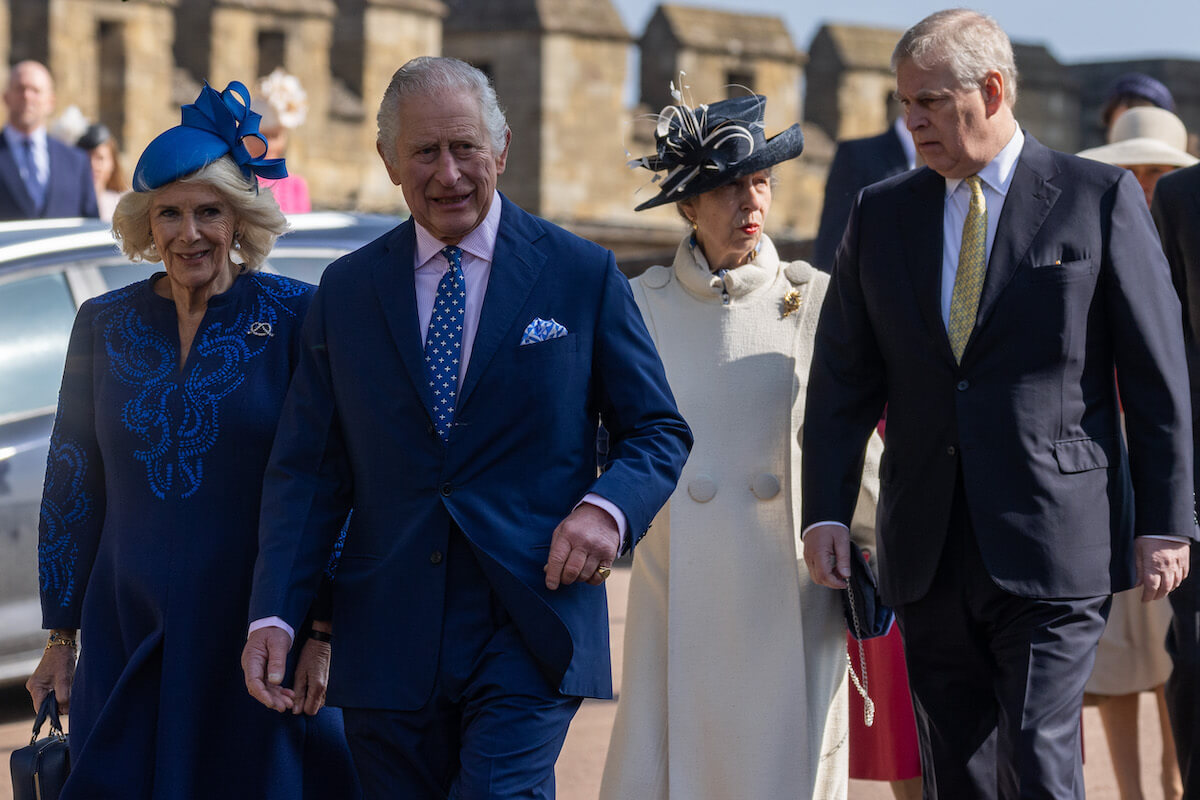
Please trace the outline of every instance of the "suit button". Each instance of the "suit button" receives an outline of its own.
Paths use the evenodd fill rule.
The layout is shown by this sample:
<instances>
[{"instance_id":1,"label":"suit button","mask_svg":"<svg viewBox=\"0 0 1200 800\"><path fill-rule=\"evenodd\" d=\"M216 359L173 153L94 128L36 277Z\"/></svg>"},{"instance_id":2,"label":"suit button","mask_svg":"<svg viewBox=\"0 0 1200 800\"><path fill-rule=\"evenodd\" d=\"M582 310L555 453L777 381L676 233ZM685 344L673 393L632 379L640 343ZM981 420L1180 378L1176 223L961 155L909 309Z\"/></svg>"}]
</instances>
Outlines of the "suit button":
<instances>
[{"instance_id":1,"label":"suit button","mask_svg":"<svg viewBox=\"0 0 1200 800\"><path fill-rule=\"evenodd\" d=\"M687 488L689 496L695 501L699 503L704 503L710 501L715 495L717 491L717 487L714 481L709 477L705 475L698 475L690 481Z\"/></svg>"},{"instance_id":2,"label":"suit button","mask_svg":"<svg viewBox=\"0 0 1200 800\"><path fill-rule=\"evenodd\" d=\"M957 451L955 446L951 445L947 447L946 451L949 456L955 456Z\"/></svg>"},{"instance_id":3,"label":"suit button","mask_svg":"<svg viewBox=\"0 0 1200 800\"><path fill-rule=\"evenodd\" d=\"M962 380L956 384L956 389L959 391L966 391L970 385L968 380Z\"/></svg>"},{"instance_id":4,"label":"suit button","mask_svg":"<svg viewBox=\"0 0 1200 800\"><path fill-rule=\"evenodd\" d=\"M443 560L443 555L441 551L433 551L430 556L430 563L434 565L440 564Z\"/></svg>"},{"instance_id":5,"label":"suit button","mask_svg":"<svg viewBox=\"0 0 1200 800\"><path fill-rule=\"evenodd\" d=\"M781 489L781 484L778 477L770 473L763 473L755 477L751 484L751 491L758 499L763 501L771 499L778 495Z\"/></svg>"},{"instance_id":6,"label":"suit button","mask_svg":"<svg viewBox=\"0 0 1200 800\"><path fill-rule=\"evenodd\" d=\"M445 497L449 497L453 492L453 488L450 483L443 483L440 488L440 494Z\"/></svg>"}]
</instances>

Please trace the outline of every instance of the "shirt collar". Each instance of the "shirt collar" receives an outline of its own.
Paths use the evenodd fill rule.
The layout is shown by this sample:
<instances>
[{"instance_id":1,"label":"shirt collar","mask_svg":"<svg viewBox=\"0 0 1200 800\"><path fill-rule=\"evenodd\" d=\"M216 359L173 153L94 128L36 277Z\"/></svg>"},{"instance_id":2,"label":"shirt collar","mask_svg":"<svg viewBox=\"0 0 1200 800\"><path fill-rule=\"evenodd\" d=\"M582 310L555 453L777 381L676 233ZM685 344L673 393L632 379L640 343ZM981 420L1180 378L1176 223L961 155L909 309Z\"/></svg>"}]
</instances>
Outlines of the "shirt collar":
<instances>
[{"instance_id":1,"label":"shirt collar","mask_svg":"<svg viewBox=\"0 0 1200 800\"><path fill-rule=\"evenodd\" d=\"M23 142L26 138L30 139L38 149L44 149L46 141L47 132L45 127L40 127L28 135L20 132L10 125L4 125L3 132L5 137L11 149L21 146Z\"/></svg>"},{"instance_id":2,"label":"shirt collar","mask_svg":"<svg viewBox=\"0 0 1200 800\"><path fill-rule=\"evenodd\" d=\"M1007 195L1024 142L1024 136L1019 125L1016 123L1014 132L1009 141L995 157L977 173L983 184L1002 196ZM946 197L951 196L964 179L946 178Z\"/></svg>"},{"instance_id":3,"label":"shirt collar","mask_svg":"<svg viewBox=\"0 0 1200 800\"><path fill-rule=\"evenodd\" d=\"M494 190L491 205L483 220L457 244L460 249L474 257L488 262L492 262L498 237L500 220L502 211L502 199L498 192ZM439 254L446 245L420 224L414 220L416 235L415 268L419 269Z\"/></svg>"}]
</instances>

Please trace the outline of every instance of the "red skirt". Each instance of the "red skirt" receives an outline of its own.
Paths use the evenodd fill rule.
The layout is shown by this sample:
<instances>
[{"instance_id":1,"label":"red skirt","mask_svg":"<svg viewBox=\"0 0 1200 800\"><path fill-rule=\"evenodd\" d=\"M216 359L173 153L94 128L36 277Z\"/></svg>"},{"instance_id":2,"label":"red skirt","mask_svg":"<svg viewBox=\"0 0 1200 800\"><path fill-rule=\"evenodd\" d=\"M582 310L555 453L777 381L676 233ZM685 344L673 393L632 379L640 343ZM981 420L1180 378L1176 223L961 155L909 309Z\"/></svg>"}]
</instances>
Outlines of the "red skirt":
<instances>
[{"instance_id":1,"label":"red skirt","mask_svg":"<svg viewBox=\"0 0 1200 800\"><path fill-rule=\"evenodd\" d=\"M910 779L921 775L918 743L899 626L894 625L887 635L863 641L868 671L868 692L875 704L874 725L867 727L864 721L863 701L852 682L849 688L850 738L849 763L849 777L853 779L889 781ZM856 674L862 675L857 641L847 634L847 645Z\"/></svg>"}]
</instances>

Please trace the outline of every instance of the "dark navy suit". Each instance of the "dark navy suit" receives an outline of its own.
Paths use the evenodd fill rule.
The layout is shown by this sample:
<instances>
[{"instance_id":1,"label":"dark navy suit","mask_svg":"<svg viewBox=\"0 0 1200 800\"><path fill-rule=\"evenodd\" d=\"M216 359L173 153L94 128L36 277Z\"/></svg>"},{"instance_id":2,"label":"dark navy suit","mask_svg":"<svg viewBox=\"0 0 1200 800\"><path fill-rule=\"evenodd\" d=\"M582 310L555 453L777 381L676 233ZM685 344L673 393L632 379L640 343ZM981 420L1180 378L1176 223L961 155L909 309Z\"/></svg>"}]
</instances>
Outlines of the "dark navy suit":
<instances>
[{"instance_id":1,"label":"dark navy suit","mask_svg":"<svg viewBox=\"0 0 1200 800\"><path fill-rule=\"evenodd\" d=\"M891 126L885 133L870 137L843 141L838 144L826 181L822 213L813 253L812 264L827 273L832 269L838 246L842 238L856 196L861 189L868 185L908 170L908 161L895 128Z\"/></svg>"},{"instance_id":2,"label":"dark navy suit","mask_svg":"<svg viewBox=\"0 0 1200 800\"><path fill-rule=\"evenodd\" d=\"M46 140L49 159L49 171L44 202L41 208L36 208L21 176L17 160L4 136L0 136L0 220L29 219L63 217L99 217L89 157L83 150L64 144L49 135Z\"/></svg>"},{"instance_id":3,"label":"dark navy suit","mask_svg":"<svg viewBox=\"0 0 1200 800\"><path fill-rule=\"evenodd\" d=\"M306 323L303 355L287 400L264 490L260 553L250 618L278 615L295 627L302 621L339 526L351 505L355 511L339 564L334 593L335 641L329 702L351 709L418 711L445 692L447 662L489 657L456 649L472 609L480 608L531 654L535 667L554 693L571 697L612 697L605 588L578 583L548 591L542 574L553 530L587 492L595 492L623 510L632 540L641 536L672 491L692 440L678 413L656 351L611 253L521 210L504 198L498 238L479 325L447 443L433 430L412 273L416 230L411 220L327 268ZM518 344L533 319L557 320L569 335L530 345ZM598 421L602 419L611 437L610 466L597 478L594 453ZM439 759L445 754L417 753L413 759ZM431 747L424 736L413 748Z\"/></svg>"},{"instance_id":4,"label":"dark navy suit","mask_svg":"<svg viewBox=\"0 0 1200 800\"><path fill-rule=\"evenodd\" d=\"M886 403L889 411L877 526L882 592L899 614L921 736L923 770L934 797L1080 797L1078 712L1110 594L1134 585L1134 532L1194 538L1190 414L1179 306L1141 191L1129 172L1050 151L1027 134L998 223L973 332L958 365L951 351L940 307L945 179L926 167L867 187L855 203L819 323L807 402L803 448L804 523L851 519L863 449ZM1129 441L1122 436L1114 370L1118 373Z\"/></svg>"},{"instance_id":5,"label":"dark navy suit","mask_svg":"<svg viewBox=\"0 0 1200 800\"><path fill-rule=\"evenodd\" d=\"M1191 387L1195 452L1200 454L1200 425L1196 422L1200 409L1200 350L1196 338L1200 331L1200 167L1193 166L1164 176L1155 187L1152 209L1179 298L1184 305L1183 324ZM1168 648L1173 660L1173 670L1167 684L1167 701L1183 780L1185 800L1197 800L1200 796L1200 562L1200 548L1193 547L1191 576L1169 596L1174 614L1168 637Z\"/></svg>"}]
</instances>

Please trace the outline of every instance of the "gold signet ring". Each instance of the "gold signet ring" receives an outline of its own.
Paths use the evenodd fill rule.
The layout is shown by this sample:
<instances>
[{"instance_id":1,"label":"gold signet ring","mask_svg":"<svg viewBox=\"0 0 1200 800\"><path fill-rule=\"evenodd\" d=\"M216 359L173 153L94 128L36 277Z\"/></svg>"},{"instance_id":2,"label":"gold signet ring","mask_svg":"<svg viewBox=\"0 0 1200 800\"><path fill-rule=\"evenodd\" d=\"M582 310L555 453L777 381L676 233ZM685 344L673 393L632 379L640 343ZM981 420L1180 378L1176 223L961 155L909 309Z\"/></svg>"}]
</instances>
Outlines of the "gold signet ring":
<instances>
[{"instance_id":1,"label":"gold signet ring","mask_svg":"<svg viewBox=\"0 0 1200 800\"><path fill-rule=\"evenodd\" d=\"M602 565L601 565L596 568L596 574L602 581L607 579L611 573L611 567Z\"/></svg>"}]
</instances>

